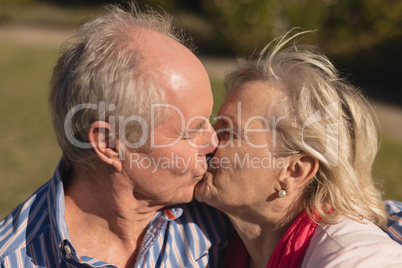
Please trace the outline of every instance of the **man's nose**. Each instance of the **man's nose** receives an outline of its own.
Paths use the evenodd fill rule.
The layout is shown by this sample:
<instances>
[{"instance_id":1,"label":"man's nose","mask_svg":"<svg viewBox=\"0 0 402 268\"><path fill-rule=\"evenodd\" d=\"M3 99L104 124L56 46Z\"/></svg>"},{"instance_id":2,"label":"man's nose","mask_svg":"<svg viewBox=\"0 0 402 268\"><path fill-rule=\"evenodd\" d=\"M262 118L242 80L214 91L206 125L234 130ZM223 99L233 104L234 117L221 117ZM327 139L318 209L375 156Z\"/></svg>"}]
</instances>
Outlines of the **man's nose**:
<instances>
[{"instance_id":1,"label":"man's nose","mask_svg":"<svg viewBox=\"0 0 402 268\"><path fill-rule=\"evenodd\" d=\"M211 128L213 129L211 136L211 143L210 141L211 147L211 151L207 153L212 155L214 155L217 149L219 144L219 140L217 136L217 134L214 129L215 128Z\"/></svg>"},{"instance_id":2,"label":"man's nose","mask_svg":"<svg viewBox=\"0 0 402 268\"><path fill-rule=\"evenodd\" d=\"M219 144L219 140L216 133L214 128L210 125L210 130L212 130L205 133L206 134L205 137L206 139L204 144L209 144L203 149L203 153L208 154L214 154Z\"/></svg>"}]
</instances>

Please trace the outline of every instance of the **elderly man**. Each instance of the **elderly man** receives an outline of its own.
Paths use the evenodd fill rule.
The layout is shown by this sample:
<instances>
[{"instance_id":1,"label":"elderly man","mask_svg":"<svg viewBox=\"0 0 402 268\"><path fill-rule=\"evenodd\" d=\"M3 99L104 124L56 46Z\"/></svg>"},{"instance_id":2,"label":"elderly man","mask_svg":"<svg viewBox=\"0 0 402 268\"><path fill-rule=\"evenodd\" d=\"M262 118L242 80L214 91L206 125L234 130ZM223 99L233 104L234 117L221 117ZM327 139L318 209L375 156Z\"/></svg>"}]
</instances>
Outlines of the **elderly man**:
<instances>
[{"instance_id":1,"label":"elderly man","mask_svg":"<svg viewBox=\"0 0 402 268\"><path fill-rule=\"evenodd\" d=\"M140 12L134 7L129 13L111 5L105 14L83 25L77 35L72 46L61 56L54 70L49 101L55 130L63 155L54 177L17 208L0 223L0 267L116 267L220 267L222 256L231 230L226 219L218 212L205 205L192 201L194 188L206 172L206 154L211 153L217 145L216 135L208 120L212 110L213 102L209 79L203 65L182 43L181 34L173 29L171 20L152 11Z\"/></svg>"}]
</instances>

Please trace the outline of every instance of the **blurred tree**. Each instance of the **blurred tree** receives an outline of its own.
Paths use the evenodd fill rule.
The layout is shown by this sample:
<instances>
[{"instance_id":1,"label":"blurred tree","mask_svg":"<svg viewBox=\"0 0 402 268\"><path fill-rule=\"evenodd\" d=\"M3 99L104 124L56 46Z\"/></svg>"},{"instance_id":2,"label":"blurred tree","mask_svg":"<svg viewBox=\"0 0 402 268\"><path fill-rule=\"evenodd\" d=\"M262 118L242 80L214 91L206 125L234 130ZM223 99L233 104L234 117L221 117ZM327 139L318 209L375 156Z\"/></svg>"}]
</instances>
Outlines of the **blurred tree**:
<instances>
[{"instance_id":1,"label":"blurred tree","mask_svg":"<svg viewBox=\"0 0 402 268\"><path fill-rule=\"evenodd\" d=\"M251 50L262 46L274 37L279 35L292 27L300 27L307 30L316 29L320 31L320 40L326 51L334 55L353 54L359 50L394 37L400 37L402 33L402 1L390 0L386 1L374 0L370 1L356 0L351 1L345 0L206 0L202 2L203 12L208 22L213 24L216 35L225 40L225 46L229 46L234 53L247 53Z\"/></svg>"},{"instance_id":2,"label":"blurred tree","mask_svg":"<svg viewBox=\"0 0 402 268\"><path fill-rule=\"evenodd\" d=\"M387 42L392 39L402 36L402 1L382 1L376 0L368 1L360 0L348 1L344 0L336 3L331 9L322 26L322 31L321 35L324 40L341 40L343 43L338 42L326 43L326 48L334 54L347 55L353 55L362 49L366 49L382 42Z\"/></svg>"},{"instance_id":3,"label":"blurred tree","mask_svg":"<svg viewBox=\"0 0 402 268\"><path fill-rule=\"evenodd\" d=\"M320 46L332 55L352 55L360 50L402 36L402 1L394 0L301 0L165 0L138 0L140 3L154 7L160 7L184 21L179 20L201 44L206 44L204 39L210 40L207 52L244 54L261 47L274 37L279 35L292 27L300 27L307 30L314 29L319 30ZM86 5L99 6L105 3L124 3L128 1L116 0L12 0L19 2L43 2L73 6L78 5ZM189 19L190 15L196 19Z\"/></svg>"},{"instance_id":4,"label":"blurred tree","mask_svg":"<svg viewBox=\"0 0 402 268\"><path fill-rule=\"evenodd\" d=\"M402 60L399 50L402 46L402 1L392 0L355 0L351 1L347 0L206 0L202 2L203 14L207 18L206 23L212 24L213 34L213 43L207 44L216 53L225 54L229 52L239 55L247 55L252 51L260 49L273 38L293 27L300 27L307 30L317 29L316 42L327 55L337 63L338 67L348 73L353 73L352 81L366 90L369 95L373 97L398 104L402 104L402 93L399 83L401 73L399 65Z\"/></svg>"}]
</instances>

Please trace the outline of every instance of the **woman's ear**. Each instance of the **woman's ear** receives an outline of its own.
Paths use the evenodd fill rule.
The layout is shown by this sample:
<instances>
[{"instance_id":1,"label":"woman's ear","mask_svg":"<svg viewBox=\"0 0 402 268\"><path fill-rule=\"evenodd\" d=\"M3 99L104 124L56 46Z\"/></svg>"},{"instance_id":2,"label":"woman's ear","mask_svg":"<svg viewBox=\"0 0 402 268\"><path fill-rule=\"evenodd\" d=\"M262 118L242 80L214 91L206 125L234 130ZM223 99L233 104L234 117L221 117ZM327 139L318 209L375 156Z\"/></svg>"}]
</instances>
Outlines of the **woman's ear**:
<instances>
[{"instance_id":1,"label":"woman's ear","mask_svg":"<svg viewBox=\"0 0 402 268\"><path fill-rule=\"evenodd\" d=\"M287 194L289 194L293 191L301 188L313 178L317 172L319 167L319 161L313 157L309 155L303 154L297 154L289 157L287 164L281 172L278 181L280 188L286 190Z\"/></svg>"},{"instance_id":2,"label":"woman's ear","mask_svg":"<svg viewBox=\"0 0 402 268\"><path fill-rule=\"evenodd\" d=\"M108 134L111 128L108 122L102 121L97 121L92 123L88 131L88 139L92 146L99 159L108 164L114 167L117 172L120 172L122 168L122 164L119 158L119 154L116 148L116 140L109 140L109 136Z\"/></svg>"}]
</instances>

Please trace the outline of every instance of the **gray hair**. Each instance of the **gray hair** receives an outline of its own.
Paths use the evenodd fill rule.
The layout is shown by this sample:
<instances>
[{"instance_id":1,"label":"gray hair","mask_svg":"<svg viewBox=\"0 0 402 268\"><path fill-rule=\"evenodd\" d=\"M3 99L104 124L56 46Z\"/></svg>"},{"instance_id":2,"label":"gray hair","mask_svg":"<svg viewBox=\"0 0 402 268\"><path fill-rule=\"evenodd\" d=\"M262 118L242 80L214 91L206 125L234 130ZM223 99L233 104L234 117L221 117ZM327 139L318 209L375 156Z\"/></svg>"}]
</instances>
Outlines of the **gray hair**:
<instances>
[{"instance_id":1,"label":"gray hair","mask_svg":"<svg viewBox=\"0 0 402 268\"><path fill-rule=\"evenodd\" d=\"M63 153L63 157L69 164L80 163L90 164L92 158L97 157L91 147L85 148L77 144L88 144L87 134L92 123L99 120L108 121L108 118L114 118L115 130L107 134L111 137L118 136L123 137L131 142L137 141L142 135L143 130L139 124L132 124L125 126L119 125L118 117L127 118L132 115L143 118L149 125L151 118L150 112L151 103L164 103L164 93L152 70L144 69L141 64L146 55L142 55L140 51L135 49L135 42L141 41L127 35L130 29L140 28L154 31L167 36L192 49L191 39L186 36L181 29L175 25L172 17L165 13L161 14L148 8L142 11L136 5L132 4L127 11L117 6L106 6L104 14L82 25L55 66L52 78L49 102L53 124L59 144ZM65 129L65 121L73 110L74 114L71 118L71 127ZM163 119L164 114L155 113L155 125ZM149 150L149 144L145 143L138 151ZM72 137L78 143L71 142ZM124 128L126 133L120 133ZM84 108L83 104L90 104Z\"/></svg>"},{"instance_id":2,"label":"gray hair","mask_svg":"<svg viewBox=\"0 0 402 268\"><path fill-rule=\"evenodd\" d=\"M381 194L375 187L372 179L371 168L378 149L377 132L377 122L369 102L359 90L344 79L327 57L318 52L314 46L296 44L295 40L307 32L297 32L293 29L281 37L268 44L258 55L242 61L239 68L226 76L225 83L226 90L230 91L239 85L251 81L262 81L267 83L267 90L273 86L281 92L282 96L267 105L276 117L284 116L285 120L280 120L276 126L278 157L300 153L309 154L320 162L318 172L305 189L304 205L313 220L317 221L317 217L312 216L311 211L315 211L320 215L319 223L334 224L343 216L352 218L359 221L365 219L380 225L385 223L386 217L384 205L381 199ZM331 214L327 213L330 208L334 210Z\"/></svg>"}]
</instances>

